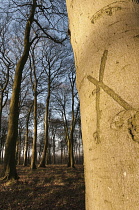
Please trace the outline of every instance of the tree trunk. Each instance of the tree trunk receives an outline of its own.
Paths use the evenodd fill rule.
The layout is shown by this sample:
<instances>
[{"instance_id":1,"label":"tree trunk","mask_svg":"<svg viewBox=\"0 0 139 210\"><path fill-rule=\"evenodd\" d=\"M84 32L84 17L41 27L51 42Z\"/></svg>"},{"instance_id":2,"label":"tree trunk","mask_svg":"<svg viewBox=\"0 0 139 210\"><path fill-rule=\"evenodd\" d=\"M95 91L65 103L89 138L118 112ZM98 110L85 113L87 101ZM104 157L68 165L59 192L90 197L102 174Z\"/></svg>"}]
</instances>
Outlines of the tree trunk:
<instances>
[{"instance_id":1,"label":"tree trunk","mask_svg":"<svg viewBox=\"0 0 139 210\"><path fill-rule=\"evenodd\" d=\"M48 84L48 93L46 103L45 113L44 126L45 131L44 132L44 147L42 157L40 162L39 167L45 167L46 165L46 157L48 154L48 136L49 120L49 111L50 95L50 81Z\"/></svg>"},{"instance_id":2,"label":"tree trunk","mask_svg":"<svg viewBox=\"0 0 139 210\"><path fill-rule=\"evenodd\" d=\"M73 147L73 138L69 138L71 139L68 139L68 167L74 168L74 160Z\"/></svg>"},{"instance_id":3,"label":"tree trunk","mask_svg":"<svg viewBox=\"0 0 139 210\"><path fill-rule=\"evenodd\" d=\"M28 145L28 137L29 129L28 129L30 117L31 112L33 104L29 107L29 110L26 121L26 128L25 141L24 155L24 161L23 165L26 166L27 166L27 161L28 163L27 159Z\"/></svg>"},{"instance_id":4,"label":"tree trunk","mask_svg":"<svg viewBox=\"0 0 139 210\"><path fill-rule=\"evenodd\" d=\"M70 133L70 137L68 139L68 167L70 167L74 168L74 158L73 147L74 141L73 143L74 132L75 124L74 109L75 108L74 105L74 88L75 80L72 80L72 83L70 79L71 86L71 90L72 106L72 117L71 124Z\"/></svg>"},{"instance_id":5,"label":"tree trunk","mask_svg":"<svg viewBox=\"0 0 139 210\"><path fill-rule=\"evenodd\" d=\"M27 166L27 159L28 145L28 125L26 124L27 125L26 128L25 141L24 155L24 161L23 165L26 166Z\"/></svg>"},{"instance_id":6,"label":"tree trunk","mask_svg":"<svg viewBox=\"0 0 139 210\"><path fill-rule=\"evenodd\" d=\"M75 58L77 77L77 84L80 100L82 129L84 152L85 177L86 193L86 210L96 210L100 209L109 210L113 209L117 210L122 209L124 210L139 209L139 192L138 194L139 178L139 114L138 110L139 106L139 61L138 57L139 41L139 29L138 25L139 19L139 4L129 0L122 1L106 0L85 0L75 1L67 0L67 6L70 23L71 36L71 40L74 52Z\"/></svg>"},{"instance_id":7,"label":"tree trunk","mask_svg":"<svg viewBox=\"0 0 139 210\"><path fill-rule=\"evenodd\" d=\"M29 18L26 24L24 39L24 50L22 55L17 64L15 72L13 88L11 100L10 105L10 112L9 119L8 132L5 147L5 151L4 168L3 173L4 179L17 179L18 177L16 169L16 160L15 156L16 142L18 134L18 123L19 109L18 105L19 101L20 89L21 87L22 73L24 66L25 65L28 58L30 47L30 40L29 42L30 35L31 25L33 21L36 5L36 1L34 0L33 3Z\"/></svg>"},{"instance_id":8,"label":"tree trunk","mask_svg":"<svg viewBox=\"0 0 139 210\"><path fill-rule=\"evenodd\" d=\"M35 82L34 87L34 131L33 142L32 149L31 164L31 169L36 169L37 167L36 168L37 154L36 148L37 138L37 82Z\"/></svg>"},{"instance_id":9,"label":"tree trunk","mask_svg":"<svg viewBox=\"0 0 139 210\"><path fill-rule=\"evenodd\" d=\"M55 146L56 148L55 141L55 133L52 138L53 151L53 163L54 165L56 161L54 160L56 160L55 157Z\"/></svg>"},{"instance_id":10,"label":"tree trunk","mask_svg":"<svg viewBox=\"0 0 139 210\"><path fill-rule=\"evenodd\" d=\"M63 164L63 149L62 140L61 143L61 164Z\"/></svg>"}]
</instances>

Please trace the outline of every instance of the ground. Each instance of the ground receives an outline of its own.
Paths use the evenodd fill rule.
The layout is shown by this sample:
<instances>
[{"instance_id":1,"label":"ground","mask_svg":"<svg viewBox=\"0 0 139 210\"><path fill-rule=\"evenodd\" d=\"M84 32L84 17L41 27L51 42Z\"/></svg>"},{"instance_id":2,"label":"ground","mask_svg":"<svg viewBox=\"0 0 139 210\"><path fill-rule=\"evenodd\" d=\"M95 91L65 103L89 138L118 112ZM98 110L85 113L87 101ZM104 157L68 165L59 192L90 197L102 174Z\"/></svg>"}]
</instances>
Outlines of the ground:
<instances>
[{"instance_id":1,"label":"ground","mask_svg":"<svg viewBox=\"0 0 139 210\"><path fill-rule=\"evenodd\" d=\"M11 183L11 182L0 181L0 210L25 210L29 209L38 210L76 210L85 210L84 186L83 166L78 166L74 169L68 168L64 165L50 165L44 169L40 168L32 171L29 167L18 166L17 169L20 179L16 182ZM1 172L1 165L0 170Z\"/></svg>"}]
</instances>

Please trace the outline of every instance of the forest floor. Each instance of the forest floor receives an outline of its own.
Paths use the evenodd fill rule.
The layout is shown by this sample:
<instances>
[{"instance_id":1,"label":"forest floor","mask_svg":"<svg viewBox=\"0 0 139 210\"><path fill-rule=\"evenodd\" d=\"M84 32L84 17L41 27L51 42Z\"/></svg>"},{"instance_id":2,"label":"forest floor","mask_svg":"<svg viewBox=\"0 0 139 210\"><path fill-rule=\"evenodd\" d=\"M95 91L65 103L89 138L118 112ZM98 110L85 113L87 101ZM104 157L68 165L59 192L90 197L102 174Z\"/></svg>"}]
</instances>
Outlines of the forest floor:
<instances>
[{"instance_id":1,"label":"forest floor","mask_svg":"<svg viewBox=\"0 0 139 210\"><path fill-rule=\"evenodd\" d=\"M14 182L10 182L0 181L0 210L26 210L30 209L35 210L77 210L85 210L84 185L84 181L83 166L76 165L76 169L67 168L66 165L50 165L45 168L46 169L40 168L31 171L29 167L17 166L18 175L21 177L18 181ZM1 165L0 167L0 173L1 171Z\"/></svg>"}]
</instances>

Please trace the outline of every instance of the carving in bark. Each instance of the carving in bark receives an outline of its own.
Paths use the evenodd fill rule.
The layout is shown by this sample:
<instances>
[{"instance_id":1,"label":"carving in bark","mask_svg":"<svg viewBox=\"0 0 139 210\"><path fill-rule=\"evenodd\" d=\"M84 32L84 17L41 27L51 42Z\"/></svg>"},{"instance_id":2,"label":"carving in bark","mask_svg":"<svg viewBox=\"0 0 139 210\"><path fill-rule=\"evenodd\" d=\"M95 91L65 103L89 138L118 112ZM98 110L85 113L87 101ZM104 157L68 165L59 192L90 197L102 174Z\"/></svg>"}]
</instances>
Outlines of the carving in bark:
<instances>
[{"instance_id":1,"label":"carving in bark","mask_svg":"<svg viewBox=\"0 0 139 210\"><path fill-rule=\"evenodd\" d=\"M99 81L96 80L96 79L89 75L88 77L87 75L87 79L95 85L96 85L96 110L97 118L96 127L96 131L93 136L97 144L98 144L101 142L100 137L100 121L101 117L100 102L100 90L101 88L111 97L121 106L128 111L123 111L117 114L112 121L111 126L111 128L113 128L117 130L122 128L123 126L126 127L126 128L132 139L134 141L139 143L139 112L135 109L129 104L119 95L113 90L103 83L104 72L107 58L108 51L106 50L105 50L101 59L101 62L99 74ZM93 93L94 95L94 90Z\"/></svg>"}]
</instances>

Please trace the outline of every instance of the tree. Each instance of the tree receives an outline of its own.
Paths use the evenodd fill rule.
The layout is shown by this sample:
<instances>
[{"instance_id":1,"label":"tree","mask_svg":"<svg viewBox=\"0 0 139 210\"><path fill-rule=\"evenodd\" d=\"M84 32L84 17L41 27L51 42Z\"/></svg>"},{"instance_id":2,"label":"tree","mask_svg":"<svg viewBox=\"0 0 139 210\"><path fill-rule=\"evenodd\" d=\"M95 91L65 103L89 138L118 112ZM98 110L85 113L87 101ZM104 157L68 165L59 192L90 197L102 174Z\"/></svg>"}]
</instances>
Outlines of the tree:
<instances>
[{"instance_id":1,"label":"tree","mask_svg":"<svg viewBox=\"0 0 139 210\"><path fill-rule=\"evenodd\" d=\"M45 112L44 127L44 147L42 157L39 166L41 167L45 167L46 160L48 151L49 135L49 131L50 113L50 108L51 96L55 89L57 89L60 85L61 84L60 82L61 78L65 72L65 70L62 65L62 63L63 53L58 49L51 46L51 48L49 47L46 52L44 51L43 50L42 62L42 66L44 70L44 79L45 77L44 83L46 86L47 93L46 100ZM61 57L62 55L62 59Z\"/></svg>"},{"instance_id":2,"label":"tree","mask_svg":"<svg viewBox=\"0 0 139 210\"><path fill-rule=\"evenodd\" d=\"M9 40L10 38L8 34L9 34L9 31L7 26L9 22L9 19L8 14L6 14L7 16L3 18L0 24L0 61L0 154L2 151L3 144L2 131L2 120L4 116L2 116L3 114L3 110L7 102L8 98L8 93L10 89L9 81L11 80L11 69L13 69L13 65L14 67L12 60L10 59L9 50ZM1 157L1 154L0 155Z\"/></svg>"},{"instance_id":3,"label":"tree","mask_svg":"<svg viewBox=\"0 0 139 210\"><path fill-rule=\"evenodd\" d=\"M18 105L20 93L21 83L22 77L22 73L25 65L28 58L30 47L32 43L32 41L30 41L30 36L31 26L34 20L34 16L36 7L36 0L33 0L33 3L32 3L30 12L29 17L26 23L24 39L24 49L22 54L16 66L12 95L10 105L10 111L9 120L8 131L5 148L4 171L3 169L4 180L5 179L18 179L18 176L16 170L16 163L15 154L16 142L18 134L18 125L19 109Z\"/></svg>"},{"instance_id":4,"label":"tree","mask_svg":"<svg viewBox=\"0 0 139 210\"><path fill-rule=\"evenodd\" d=\"M25 139L24 154L24 161L23 165L26 166L27 166L27 154L28 150L29 136L29 125L30 117L33 105L33 104L32 100L31 103L29 100L28 108L28 112L26 118L26 128Z\"/></svg>"},{"instance_id":5,"label":"tree","mask_svg":"<svg viewBox=\"0 0 139 210\"><path fill-rule=\"evenodd\" d=\"M38 79L36 73L37 75L36 68L37 68L35 64L35 60L34 49L36 48L33 48L31 52L32 56L31 55L32 59L32 62L30 66L31 66L31 77L32 87L34 99L34 128L33 143L32 152L31 165L31 169L36 169L37 151L36 153L37 134L37 100L38 92L37 94L38 88Z\"/></svg>"},{"instance_id":6,"label":"tree","mask_svg":"<svg viewBox=\"0 0 139 210\"><path fill-rule=\"evenodd\" d=\"M74 167L74 154L73 150L74 146L74 134L76 122L79 112L79 102L77 98L77 91L75 87L75 80L76 78L73 66L72 66L70 70L69 71L68 77L65 83L63 82L59 88L58 91L55 96L56 101L55 102L55 108L60 115L63 121L65 137L66 143L67 141L68 151L68 164L67 162L68 167ZM62 149L63 140L61 143L61 147Z\"/></svg>"},{"instance_id":7,"label":"tree","mask_svg":"<svg viewBox=\"0 0 139 210\"><path fill-rule=\"evenodd\" d=\"M7 118L3 117L2 119L1 134L0 149L0 162L3 163L4 157L4 151L6 136L7 135L8 125Z\"/></svg>"},{"instance_id":8,"label":"tree","mask_svg":"<svg viewBox=\"0 0 139 210\"><path fill-rule=\"evenodd\" d=\"M0 11L0 16L5 17L5 14L10 14L10 24L7 25L11 32L12 38L11 37L12 43L12 48L10 52L10 56L15 59L16 66L15 71L14 81L10 107L9 124L6 144L5 149L5 160L3 174L5 179L14 179L18 178L16 170L15 162L15 152L16 142L18 134L18 129L19 107L19 100L23 70L25 65L27 62L30 49L33 45L36 40L43 39L49 39L58 43L60 43L67 39L67 34L65 37L65 31L63 22L61 16L65 15L65 11L57 9L57 5L60 5L60 0L55 3L52 1L46 1L48 2L43 1L27 0L22 3L17 0L9 0L11 1L6 0L1 4ZM63 25L62 30L59 30L59 24ZM13 49L16 49L13 57ZM54 19L55 17L57 17L55 22ZM19 53L19 56L16 55Z\"/></svg>"},{"instance_id":9,"label":"tree","mask_svg":"<svg viewBox=\"0 0 139 210\"><path fill-rule=\"evenodd\" d=\"M74 68L71 68L71 70L68 76L69 77L71 93L71 116L72 114L71 120L70 131L70 135L68 135L68 140L67 138L68 144L68 167L74 167L74 156L73 152L74 144L74 133L76 122L77 117L79 112L79 101L76 99L78 101L76 106L77 106L75 111L75 98L77 94L77 91L75 87L76 76L75 73Z\"/></svg>"},{"instance_id":10,"label":"tree","mask_svg":"<svg viewBox=\"0 0 139 210\"><path fill-rule=\"evenodd\" d=\"M139 114L138 110L139 104L138 96L139 84L139 74L138 69L139 63L138 59L139 35L138 23L139 19L138 12L139 14L139 1L125 0L127 1L111 1L113 0L104 1L88 0L74 1L66 0L70 25L71 37L71 41L75 57L77 76L77 87L80 99L81 113L82 131L84 150L85 180L86 188L86 210L106 209L139 209L139 204L138 202L139 198L138 190L139 180L138 148L139 150Z\"/></svg>"}]
</instances>

